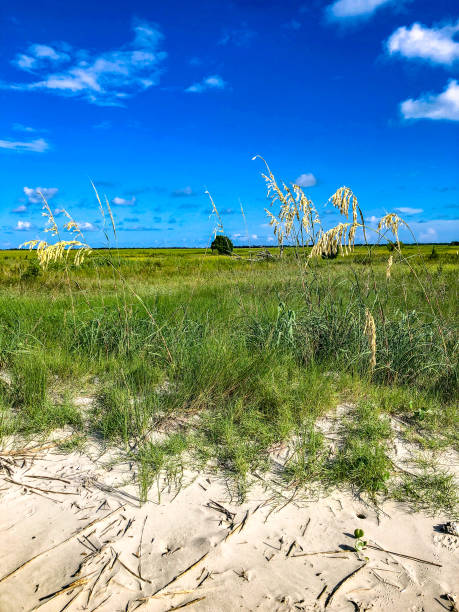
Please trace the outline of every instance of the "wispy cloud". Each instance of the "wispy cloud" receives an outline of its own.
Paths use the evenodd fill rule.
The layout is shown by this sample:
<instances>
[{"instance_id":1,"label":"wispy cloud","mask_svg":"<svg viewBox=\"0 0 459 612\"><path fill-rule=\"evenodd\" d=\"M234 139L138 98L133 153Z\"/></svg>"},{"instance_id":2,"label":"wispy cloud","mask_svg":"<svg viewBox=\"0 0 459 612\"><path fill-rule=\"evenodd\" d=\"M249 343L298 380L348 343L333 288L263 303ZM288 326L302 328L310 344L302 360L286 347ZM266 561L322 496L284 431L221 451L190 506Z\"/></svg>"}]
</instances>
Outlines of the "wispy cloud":
<instances>
[{"instance_id":1,"label":"wispy cloud","mask_svg":"<svg viewBox=\"0 0 459 612\"><path fill-rule=\"evenodd\" d=\"M70 61L70 56L58 48L63 46L68 47L67 45L60 43L54 47L49 45L39 44L30 45L25 53L17 54L12 63L22 70L29 71L35 71L46 67L53 66L60 63Z\"/></svg>"},{"instance_id":2,"label":"wispy cloud","mask_svg":"<svg viewBox=\"0 0 459 612\"><path fill-rule=\"evenodd\" d=\"M28 211L27 207L23 204L21 204L11 211L11 212L16 214L20 214L24 213Z\"/></svg>"},{"instance_id":3,"label":"wispy cloud","mask_svg":"<svg viewBox=\"0 0 459 612\"><path fill-rule=\"evenodd\" d=\"M32 152L41 153L46 152L49 148L49 143L44 139L40 138L35 140L25 141L0 140L0 149L4 149L21 152Z\"/></svg>"},{"instance_id":4,"label":"wispy cloud","mask_svg":"<svg viewBox=\"0 0 459 612\"><path fill-rule=\"evenodd\" d=\"M32 229L33 227L32 223L29 221L25 221L19 220L14 228L17 231L27 231Z\"/></svg>"},{"instance_id":5,"label":"wispy cloud","mask_svg":"<svg viewBox=\"0 0 459 612\"><path fill-rule=\"evenodd\" d=\"M313 173L303 173L295 180L295 184L300 186L301 187L308 187L313 186L317 184L317 180Z\"/></svg>"},{"instance_id":6,"label":"wispy cloud","mask_svg":"<svg viewBox=\"0 0 459 612\"><path fill-rule=\"evenodd\" d=\"M210 90L223 90L227 85L220 75L212 75L205 78L201 81L190 86L185 90L186 92L201 93Z\"/></svg>"},{"instance_id":7,"label":"wispy cloud","mask_svg":"<svg viewBox=\"0 0 459 612\"><path fill-rule=\"evenodd\" d=\"M297 30L301 29L301 22L295 19L291 19L291 20L283 24L283 28L289 30L297 31Z\"/></svg>"},{"instance_id":8,"label":"wispy cloud","mask_svg":"<svg viewBox=\"0 0 459 612\"><path fill-rule=\"evenodd\" d=\"M403 102L400 107L402 115L406 119L419 119L442 120L459 121L459 83L455 80L451 80L448 84L444 91L439 94L426 94L417 99L409 99Z\"/></svg>"},{"instance_id":9,"label":"wispy cloud","mask_svg":"<svg viewBox=\"0 0 459 612\"><path fill-rule=\"evenodd\" d=\"M52 199L58 192L58 188L52 188L38 187L34 188L24 187L23 190L26 197L27 197L28 203L33 204L40 203L44 202L42 196L48 201Z\"/></svg>"},{"instance_id":10,"label":"wispy cloud","mask_svg":"<svg viewBox=\"0 0 459 612\"><path fill-rule=\"evenodd\" d=\"M197 195L197 193L190 187L192 186L186 186L186 187L179 189L175 190L171 193L172 197L193 197Z\"/></svg>"},{"instance_id":11,"label":"wispy cloud","mask_svg":"<svg viewBox=\"0 0 459 612\"><path fill-rule=\"evenodd\" d=\"M407 215L411 215L418 214L423 212L422 208L402 207L396 207L395 209L403 214Z\"/></svg>"},{"instance_id":12,"label":"wispy cloud","mask_svg":"<svg viewBox=\"0 0 459 612\"><path fill-rule=\"evenodd\" d=\"M124 198L116 196L112 200L112 204L116 206L132 206L136 203L136 199L134 196L129 199Z\"/></svg>"},{"instance_id":13,"label":"wispy cloud","mask_svg":"<svg viewBox=\"0 0 459 612\"><path fill-rule=\"evenodd\" d=\"M2 84L2 88L30 91L45 91L60 95L78 97L94 104L105 106L109 105L122 106L124 100L157 84L159 79L162 64L167 54L158 48L164 37L157 26L143 21L134 21L133 28L134 37L131 42L122 46L118 49L97 54L84 50L72 48L68 45L62 44L66 51L61 51L49 45L32 45L25 53L17 55L13 62L18 69L31 73L39 79L31 82L10 83Z\"/></svg>"},{"instance_id":14,"label":"wispy cloud","mask_svg":"<svg viewBox=\"0 0 459 612\"><path fill-rule=\"evenodd\" d=\"M35 133L38 131L44 131L42 130L38 130L32 127L24 125L20 123L13 123L12 128L15 131L29 133Z\"/></svg>"},{"instance_id":15,"label":"wispy cloud","mask_svg":"<svg viewBox=\"0 0 459 612\"><path fill-rule=\"evenodd\" d=\"M367 18L369 17L379 9L390 4L395 4L395 0L337 0L327 7L328 17L332 19L344 19Z\"/></svg>"},{"instance_id":16,"label":"wispy cloud","mask_svg":"<svg viewBox=\"0 0 459 612\"><path fill-rule=\"evenodd\" d=\"M438 236L437 231L432 227L428 227L425 231L420 234L420 240L423 241L432 241L437 240Z\"/></svg>"},{"instance_id":17,"label":"wispy cloud","mask_svg":"<svg viewBox=\"0 0 459 612\"><path fill-rule=\"evenodd\" d=\"M412 59L419 59L439 64L450 66L455 62L459 60L459 43L455 38L459 30L459 20L454 24L449 24L442 26L434 26L430 28L416 22L409 27L401 26L390 37L387 42L387 49L389 54L393 55L397 54L405 58Z\"/></svg>"},{"instance_id":18,"label":"wispy cloud","mask_svg":"<svg viewBox=\"0 0 459 612\"><path fill-rule=\"evenodd\" d=\"M98 229L93 223L85 221L83 221L77 223L81 231L85 232L91 232L98 231Z\"/></svg>"},{"instance_id":19,"label":"wispy cloud","mask_svg":"<svg viewBox=\"0 0 459 612\"><path fill-rule=\"evenodd\" d=\"M221 45L225 45L232 44L238 47L247 47L255 36L256 36L256 32L248 27L246 23L243 23L241 27L239 28L228 29L224 31L222 37L217 43Z\"/></svg>"},{"instance_id":20,"label":"wispy cloud","mask_svg":"<svg viewBox=\"0 0 459 612\"><path fill-rule=\"evenodd\" d=\"M104 120L100 122L94 125L93 124L93 129L99 130L103 130L104 131L110 129L112 126L112 122L109 120Z\"/></svg>"}]
</instances>

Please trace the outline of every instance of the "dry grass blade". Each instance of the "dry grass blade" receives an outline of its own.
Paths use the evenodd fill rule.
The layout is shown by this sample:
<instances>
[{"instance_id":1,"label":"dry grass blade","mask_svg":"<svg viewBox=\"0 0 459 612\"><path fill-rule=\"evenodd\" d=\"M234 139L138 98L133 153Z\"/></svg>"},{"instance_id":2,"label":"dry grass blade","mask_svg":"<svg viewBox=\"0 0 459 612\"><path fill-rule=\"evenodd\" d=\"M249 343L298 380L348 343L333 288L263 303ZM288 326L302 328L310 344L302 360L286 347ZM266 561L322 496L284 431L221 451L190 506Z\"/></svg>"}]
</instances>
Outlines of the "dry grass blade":
<instances>
[{"instance_id":1,"label":"dry grass blade","mask_svg":"<svg viewBox=\"0 0 459 612\"><path fill-rule=\"evenodd\" d=\"M138 560L139 558L138 567L138 572L141 577L142 573L141 569L142 549L142 543L144 531L148 515L146 515L144 519L143 525L142 527L139 545L137 555L138 553Z\"/></svg>"},{"instance_id":2,"label":"dry grass blade","mask_svg":"<svg viewBox=\"0 0 459 612\"><path fill-rule=\"evenodd\" d=\"M181 595L185 595L193 593L197 589L188 589L190 590L173 591L169 591L155 595L147 596L144 597L139 599L138 601L147 601L150 599L155 599L173 597Z\"/></svg>"},{"instance_id":3,"label":"dry grass blade","mask_svg":"<svg viewBox=\"0 0 459 612\"><path fill-rule=\"evenodd\" d=\"M80 589L61 609L59 612L63 612L70 607L70 606L77 598L83 591L83 589Z\"/></svg>"},{"instance_id":4,"label":"dry grass blade","mask_svg":"<svg viewBox=\"0 0 459 612\"><path fill-rule=\"evenodd\" d=\"M109 560L105 563L91 587L88 594L88 598L87 600L86 607L89 605L91 598L94 592L95 588L99 581L105 570L112 560L113 559L107 559Z\"/></svg>"},{"instance_id":5,"label":"dry grass blade","mask_svg":"<svg viewBox=\"0 0 459 612\"><path fill-rule=\"evenodd\" d=\"M70 536L65 540L54 545L50 548L36 555L25 562L12 571L1 578L0 579L0 583L5 581L14 575L30 563L39 558L54 550L60 546L70 541L75 538L86 530L91 527L95 524L104 520L110 516L123 509L124 509L124 506L120 506L120 507L111 512L103 517L94 520L90 523L84 527L83 527Z\"/></svg>"},{"instance_id":6,"label":"dry grass blade","mask_svg":"<svg viewBox=\"0 0 459 612\"><path fill-rule=\"evenodd\" d=\"M112 593L111 592L108 596L93 608L92 608L91 612L94 612L102 606L112 595Z\"/></svg>"},{"instance_id":7,"label":"dry grass blade","mask_svg":"<svg viewBox=\"0 0 459 612\"><path fill-rule=\"evenodd\" d=\"M219 503L213 500L209 500L209 501L206 506L221 513L225 515L226 516L228 521L231 522L233 521L236 515L236 514L228 510L223 506Z\"/></svg>"},{"instance_id":8,"label":"dry grass blade","mask_svg":"<svg viewBox=\"0 0 459 612\"><path fill-rule=\"evenodd\" d=\"M350 579L363 569L366 565L366 562L346 576L340 581L338 582L329 594L325 602L325 608L327 608L332 602L336 594L341 587Z\"/></svg>"},{"instance_id":9,"label":"dry grass blade","mask_svg":"<svg viewBox=\"0 0 459 612\"><path fill-rule=\"evenodd\" d=\"M331 554L344 553L344 551L340 550L333 550L331 551L321 551L309 553L303 553L292 555L291 554L291 558L297 558L301 557L318 555L325 554Z\"/></svg>"},{"instance_id":10,"label":"dry grass blade","mask_svg":"<svg viewBox=\"0 0 459 612\"><path fill-rule=\"evenodd\" d=\"M48 476L46 475L31 475L25 474L24 477L31 478L41 479L52 480L63 482L66 484L71 484L71 482L67 480L61 478Z\"/></svg>"},{"instance_id":11,"label":"dry grass blade","mask_svg":"<svg viewBox=\"0 0 459 612\"><path fill-rule=\"evenodd\" d=\"M249 510L247 510L245 515L241 522L232 529L226 536L224 540L226 542L230 537L239 532L243 529L247 521L249 514Z\"/></svg>"},{"instance_id":12,"label":"dry grass blade","mask_svg":"<svg viewBox=\"0 0 459 612\"><path fill-rule=\"evenodd\" d=\"M119 557L119 554L116 559L117 562L129 573L134 577L144 582L149 583L151 584L151 580L143 578L140 574L137 573L132 570L126 565L124 563Z\"/></svg>"},{"instance_id":13,"label":"dry grass blade","mask_svg":"<svg viewBox=\"0 0 459 612\"><path fill-rule=\"evenodd\" d=\"M173 612L173 611L185 608L205 599L205 595L204 597L196 598L183 604L170 608L167 612Z\"/></svg>"},{"instance_id":14,"label":"dry grass blade","mask_svg":"<svg viewBox=\"0 0 459 612\"><path fill-rule=\"evenodd\" d=\"M47 490L37 487L24 483L15 480L11 478L5 478L5 481L10 482L19 486L29 489L39 491L45 493L59 494L66 495L75 495L78 493L74 491L67 492L65 491Z\"/></svg>"},{"instance_id":15,"label":"dry grass blade","mask_svg":"<svg viewBox=\"0 0 459 612\"><path fill-rule=\"evenodd\" d=\"M93 572L87 576L78 579L61 588L61 589L55 592L40 598L38 600L44 602L34 607L31 612L34 610L36 610L46 604L53 599L57 598L57 597L66 592L72 590L77 587L86 585L89 581L90 577L96 572Z\"/></svg>"},{"instance_id":16,"label":"dry grass blade","mask_svg":"<svg viewBox=\"0 0 459 612\"><path fill-rule=\"evenodd\" d=\"M172 584L178 580L190 571L196 567L208 556L209 552L208 550L204 555L203 555L196 561L169 581L169 582L159 589L154 593L153 592L153 596L156 595Z\"/></svg>"},{"instance_id":17,"label":"dry grass blade","mask_svg":"<svg viewBox=\"0 0 459 612\"><path fill-rule=\"evenodd\" d=\"M422 559L412 556L392 551L381 548L373 545L367 544L367 548L370 548L378 551L383 552L411 560L417 561L417 562L430 565L437 567L442 567L442 565L434 562Z\"/></svg>"}]
</instances>

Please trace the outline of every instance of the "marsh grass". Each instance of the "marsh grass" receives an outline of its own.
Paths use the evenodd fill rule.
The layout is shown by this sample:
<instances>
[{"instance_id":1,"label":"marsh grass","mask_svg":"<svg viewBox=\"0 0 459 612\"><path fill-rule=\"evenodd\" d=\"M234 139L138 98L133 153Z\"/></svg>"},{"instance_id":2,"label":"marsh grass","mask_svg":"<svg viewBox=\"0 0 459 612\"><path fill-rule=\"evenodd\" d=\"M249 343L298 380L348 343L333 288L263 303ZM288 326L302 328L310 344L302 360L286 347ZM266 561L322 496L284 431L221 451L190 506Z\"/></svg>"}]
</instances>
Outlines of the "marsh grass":
<instances>
[{"instance_id":1,"label":"marsh grass","mask_svg":"<svg viewBox=\"0 0 459 612\"><path fill-rule=\"evenodd\" d=\"M112 235L107 249L90 252L80 234L79 243L56 248L38 269L34 252L0 253L0 367L12 376L12 384L0 387L0 436L16 432L25 435L70 425L74 431L67 450L83 446L85 437L95 435L137 462L142 499L164 474L171 483L180 481L185 465L213 466L234 482L239 496L245 497L254 475L272 470L271 449L294 440L294 452L285 469L285 486L350 487L373 498L391 493L392 466L387 455L391 435L387 414L405 422L404 437L434 450L454 444L457 410L454 401L457 391L457 254L446 246L436 247L437 258L428 259L429 248L401 244L397 236L403 220L387 215L370 231L356 197L348 188L339 189L329 202L343 217L343 223L332 230L323 229L318 211L298 186L279 186L269 168L265 178L273 203L268 212L279 243L268 258L254 259L252 250L235 249L236 257L222 257L203 250L116 249L116 230L110 208L98 200ZM342 400L356 403L355 414L343 423L339 448L331 455L314 422ZM77 391L97 396L94 408L84 415L70 400ZM164 441L153 442L157 430L171 431ZM355 239L366 231L365 245L355 247ZM222 221L217 212L217 231L222 231ZM337 251L345 256L321 258Z\"/></svg>"},{"instance_id":2,"label":"marsh grass","mask_svg":"<svg viewBox=\"0 0 459 612\"><path fill-rule=\"evenodd\" d=\"M413 511L422 511L427 512L432 515L438 514L442 512L452 519L459 520L459 498L457 490L457 484L452 474L442 469L432 461L420 461L421 470L418 474L404 474L400 482L394 487L393 494L394 498L399 501L408 504Z\"/></svg>"},{"instance_id":3,"label":"marsh grass","mask_svg":"<svg viewBox=\"0 0 459 612\"><path fill-rule=\"evenodd\" d=\"M330 462L329 476L332 484L348 483L360 493L368 493L374 501L377 494L386 494L388 490L388 482L393 470L391 461L388 455L387 443L392 434L390 425L387 417L381 415L379 410L373 403L365 402L360 404L349 419L345 419L342 426L342 432L343 440L342 445Z\"/></svg>"}]
</instances>

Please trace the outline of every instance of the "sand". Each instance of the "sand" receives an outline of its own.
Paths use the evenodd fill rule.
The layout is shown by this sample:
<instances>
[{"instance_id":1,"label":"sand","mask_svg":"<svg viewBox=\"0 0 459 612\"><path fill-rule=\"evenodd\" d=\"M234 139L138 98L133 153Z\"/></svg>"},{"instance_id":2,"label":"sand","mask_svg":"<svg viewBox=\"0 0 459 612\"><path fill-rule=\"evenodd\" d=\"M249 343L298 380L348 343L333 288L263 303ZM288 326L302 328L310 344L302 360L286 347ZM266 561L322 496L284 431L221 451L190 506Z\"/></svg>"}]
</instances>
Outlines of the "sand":
<instances>
[{"instance_id":1,"label":"sand","mask_svg":"<svg viewBox=\"0 0 459 612\"><path fill-rule=\"evenodd\" d=\"M150 500L141 506L136 498L135 465L124 463L107 469L108 455L99 453L95 444L85 453L62 454L53 446L19 456L1 454L4 469L0 471L0 612L41 610L45 612L95 610L100 612L134 610L161 612L178 609L219 612L233 611L362 610L438 611L455 609L445 596L458 594L458 538L441 531L446 518L410 512L402 504L385 503L379 511L343 490L319 499L276 489L275 475L258 480L242 505L234 498L228 482L214 474L188 472L180 489L168 489L162 481L150 491ZM354 528L363 528L369 544L392 552L368 548L358 554L352 552ZM415 557L427 563L393 554Z\"/></svg>"}]
</instances>

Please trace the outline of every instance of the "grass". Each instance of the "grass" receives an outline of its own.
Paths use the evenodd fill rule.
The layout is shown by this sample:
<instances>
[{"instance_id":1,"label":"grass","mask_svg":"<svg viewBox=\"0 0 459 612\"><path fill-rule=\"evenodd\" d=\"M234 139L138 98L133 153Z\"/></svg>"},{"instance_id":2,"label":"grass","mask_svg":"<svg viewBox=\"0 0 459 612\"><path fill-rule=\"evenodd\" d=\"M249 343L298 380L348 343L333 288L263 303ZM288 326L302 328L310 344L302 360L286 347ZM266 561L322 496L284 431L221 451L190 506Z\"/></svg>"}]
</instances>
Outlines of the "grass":
<instances>
[{"instance_id":1,"label":"grass","mask_svg":"<svg viewBox=\"0 0 459 612\"><path fill-rule=\"evenodd\" d=\"M455 520L459 520L459 498L455 481L453 475L440 469L436 464L428 462L419 474L404 474L402 480L395 488L393 494L396 500L404 502L408 504L413 511L425 511L433 515L443 512Z\"/></svg>"},{"instance_id":2,"label":"grass","mask_svg":"<svg viewBox=\"0 0 459 612\"><path fill-rule=\"evenodd\" d=\"M377 494L386 494L388 490L387 484L393 470L391 461L387 452L387 442L391 436L391 428L387 417L381 415L379 410L373 403L365 402L358 406L350 418L343 423L343 444L331 461L329 477L332 483L340 484L348 482L359 492L367 492L374 501Z\"/></svg>"},{"instance_id":3,"label":"grass","mask_svg":"<svg viewBox=\"0 0 459 612\"><path fill-rule=\"evenodd\" d=\"M0 442L11 436L47 435L64 427L73 431L64 450L80 449L88 436L94 436L137 462L139 486L143 500L162 473L176 483L187 465L199 465L222 472L235 483L239 495L244 498L255 474L272 471L272 450L287 443L295 447L282 476L286 487L348 487L377 501L382 495L413 500L416 492L435 510L451 511L453 481L438 482L439 496L423 495L428 480L407 480L394 489L397 476L389 457L391 430L389 416L401 421L406 441L435 453L457 444L457 273L459 260L456 246L436 245L432 258L432 245L407 245L389 252L385 246L358 246L344 258L307 260L311 248L297 244L297 248L271 249L273 259L254 261L252 249L235 249L236 257L217 256L201 249L143 249L93 250L78 267L73 260L52 262L47 268L38 267L35 253L24 251L0 251L0 368L12 381L0 383ZM351 418L342 420L341 443L333 450L317 426L317 420L344 400L354 406ZM79 409L71 400L78 395L91 395L96 401L90 410ZM386 266L391 253L394 261L388 279ZM170 432L157 443L157 431Z\"/></svg>"}]
</instances>

